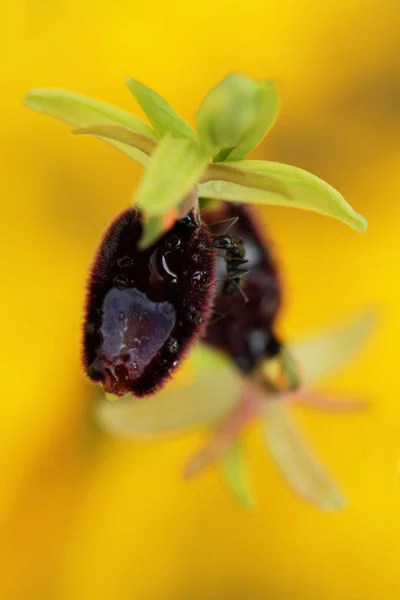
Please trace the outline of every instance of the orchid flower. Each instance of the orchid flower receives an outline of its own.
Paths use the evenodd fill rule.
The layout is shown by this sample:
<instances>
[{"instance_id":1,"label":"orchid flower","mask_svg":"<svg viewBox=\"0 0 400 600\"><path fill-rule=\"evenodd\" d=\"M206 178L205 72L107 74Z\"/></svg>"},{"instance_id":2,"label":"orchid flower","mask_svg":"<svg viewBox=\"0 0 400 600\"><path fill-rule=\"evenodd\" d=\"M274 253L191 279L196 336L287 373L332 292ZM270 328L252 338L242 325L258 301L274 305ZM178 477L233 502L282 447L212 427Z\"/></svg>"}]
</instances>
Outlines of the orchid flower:
<instances>
[{"instance_id":1,"label":"orchid flower","mask_svg":"<svg viewBox=\"0 0 400 600\"><path fill-rule=\"evenodd\" d=\"M193 428L205 427L213 429L214 433L207 445L189 459L184 469L185 477L190 477L214 462L218 462L226 482L237 499L247 506L255 505L249 489L240 437L247 422L253 418L259 419L263 426L266 448L287 482L298 495L324 510L336 510L344 506L344 497L336 484L316 457L291 413L291 405L335 413L363 410L368 404L358 397L344 398L314 390L314 385L349 362L364 345L374 326L376 315L373 311L364 311L325 331L294 342L289 348L300 368L303 384L298 390L271 395L263 392L235 369L231 361L220 352L201 343L194 349L179 377L158 394L139 402L127 397L114 403L101 398L97 404L96 417L102 428L113 435L133 439L151 439L155 436L185 432Z\"/></svg>"}]
</instances>

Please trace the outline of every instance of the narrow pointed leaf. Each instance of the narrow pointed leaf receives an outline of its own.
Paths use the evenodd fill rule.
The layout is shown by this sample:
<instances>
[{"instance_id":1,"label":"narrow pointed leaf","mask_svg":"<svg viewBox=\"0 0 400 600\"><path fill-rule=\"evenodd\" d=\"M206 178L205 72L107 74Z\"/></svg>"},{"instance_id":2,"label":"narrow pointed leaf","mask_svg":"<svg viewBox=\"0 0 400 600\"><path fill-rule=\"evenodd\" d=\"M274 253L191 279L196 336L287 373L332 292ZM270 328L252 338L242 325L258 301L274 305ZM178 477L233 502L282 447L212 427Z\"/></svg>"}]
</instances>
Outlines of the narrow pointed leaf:
<instances>
[{"instance_id":1,"label":"narrow pointed leaf","mask_svg":"<svg viewBox=\"0 0 400 600\"><path fill-rule=\"evenodd\" d=\"M115 125L123 127L153 140L158 138L152 129L138 117L126 111L96 99L72 92L56 89L38 89L28 92L25 98L25 103L28 107L61 120L75 127L82 128L90 127L94 125ZM119 150L141 164L146 165L148 161L148 156L136 148L130 147L118 141L107 139L107 143Z\"/></svg>"},{"instance_id":2,"label":"narrow pointed leaf","mask_svg":"<svg viewBox=\"0 0 400 600\"><path fill-rule=\"evenodd\" d=\"M281 195L290 200L290 194L286 185L278 178L267 175L230 166L226 164L213 163L208 166L206 171L200 183L211 182L217 182L222 181L236 184L249 188L253 188Z\"/></svg>"},{"instance_id":3,"label":"narrow pointed leaf","mask_svg":"<svg viewBox=\"0 0 400 600\"><path fill-rule=\"evenodd\" d=\"M370 311L358 315L335 329L315 335L290 345L290 350L299 366L302 384L306 386L328 375L349 361L361 348L372 331L377 319L376 313Z\"/></svg>"},{"instance_id":4,"label":"narrow pointed leaf","mask_svg":"<svg viewBox=\"0 0 400 600\"><path fill-rule=\"evenodd\" d=\"M203 155L198 145L190 140L177 139L167 135L159 143L151 158L136 195L136 204L148 217L155 216L163 216L168 210L177 208L185 197L198 182L208 163L208 158Z\"/></svg>"},{"instance_id":5,"label":"narrow pointed leaf","mask_svg":"<svg viewBox=\"0 0 400 600\"><path fill-rule=\"evenodd\" d=\"M272 81L262 81L257 83L260 103L256 122L253 127L249 130L240 143L227 154L225 160L233 161L237 161L245 158L252 150L258 146L275 122L279 112L279 96L276 84Z\"/></svg>"},{"instance_id":6,"label":"narrow pointed leaf","mask_svg":"<svg viewBox=\"0 0 400 600\"><path fill-rule=\"evenodd\" d=\"M266 440L269 451L281 472L291 487L302 497L322 509L329 511L338 510L344 506L345 501L336 485L316 458L303 437L302 433L291 417L286 407L278 401L271 401L266 404L263 422Z\"/></svg>"},{"instance_id":7,"label":"narrow pointed leaf","mask_svg":"<svg viewBox=\"0 0 400 600\"><path fill-rule=\"evenodd\" d=\"M112 125L95 125L85 128L78 129L71 132L75 135L93 135L104 139L111 140L136 148L148 156L150 156L156 147L157 143L153 140L141 134L136 133L126 128Z\"/></svg>"},{"instance_id":8,"label":"narrow pointed leaf","mask_svg":"<svg viewBox=\"0 0 400 600\"><path fill-rule=\"evenodd\" d=\"M220 471L224 482L228 489L239 502L240 503L247 508L254 508L255 502L249 490L248 474L242 445L240 441L236 441L220 463Z\"/></svg>"},{"instance_id":9,"label":"narrow pointed leaf","mask_svg":"<svg viewBox=\"0 0 400 600\"><path fill-rule=\"evenodd\" d=\"M157 394L142 400L128 397L113 403L103 400L97 405L96 417L102 428L117 436L133 438L176 432L190 428L213 424L224 416L236 403L242 392L242 379L232 367L230 361L223 355L207 347L198 344L192 352L185 366L186 371L182 374L182 380L173 381Z\"/></svg>"},{"instance_id":10,"label":"narrow pointed leaf","mask_svg":"<svg viewBox=\"0 0 400 600\"><path fill-rule=\"evenodd\" d=\"M360 232L364 232L367 227L367 221L363 216L355 212L352 208L334 188L319 178L299 168L274 162L248 160L244 161L223 163L229 166L254 173L259 173L280 180L286 191L286 195L267 188L264 190L222 181L216 181L204 183L199 186L199 193L200 197L237 202L278 205L308 210L332 217L341 221Z\"/></svg>"},{"instance_id":11,"label":"narrow pointed leaf","mask_svg":"<svg viewBox=\"0 0 400 600\"><path fill-rule=\"evenodd\" d=\"M178 138L189 139L193 141L197 141L195 133L182 117L177 113L171 107L159 94L143 84L131 78L127 78L127 85L130 90L149 119L155 130L161 137L168 133L172 136Z\"/></svg>"}]
</instances>

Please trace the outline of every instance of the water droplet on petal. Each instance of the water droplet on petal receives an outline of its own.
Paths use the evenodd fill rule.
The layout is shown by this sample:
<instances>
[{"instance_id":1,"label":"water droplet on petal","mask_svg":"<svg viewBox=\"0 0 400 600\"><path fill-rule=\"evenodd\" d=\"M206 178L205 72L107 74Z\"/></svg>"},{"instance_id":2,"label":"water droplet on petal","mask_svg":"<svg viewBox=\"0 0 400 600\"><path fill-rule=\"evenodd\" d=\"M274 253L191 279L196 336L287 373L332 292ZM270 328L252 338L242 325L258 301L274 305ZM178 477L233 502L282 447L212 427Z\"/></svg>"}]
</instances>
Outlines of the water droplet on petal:
<instances>
[{"instance_id":1,"label":"water droplet on petal","mask_svg":"<svg viewBox=\"0 0 400 600\"><path fill-rule=\"evenodd\" d=\"M124 275L120 274L116 276L113 281L113 286L118 287L127 287L129 286L129 282L127 278Z\"/></svg>"},{"instance_id":2,"label":"water droplet on petal","mask_svg":"<svg viewBox=\"0 0 400 600\"><path fill-rule=\"evenodd\" d=\"M168 261L168 255L171 251L166 252L159 248L154 251L149 260L150 276L150 281L154 289L160 290L166 286L172 285L176 285L178 281L177 275L171 268Z\"/></svg>"},{"instance_id":3,"label":"water droplet on petal","mask_svg":"<svg viewBox=\"0 0 400 600\"><path fill-rule=\"evenodd\" d=\"M198 253L193 253L191 257L192 261L196 264L202 263L201 262L201 255Z\"/></svg>"},{"instance_id":4,"label":"water droplet on petal","mask_svg":"<svg viewBox=\"0 0 400 600\"><path fill-rule=\"evenodd\" d=\"M171 250L175 250L179 248L181 244L181 239L176 235L171 235L166 238L165 242L165 246L169 249Z\"/></svg>"},{"instance_id":5,"label":"water droplet on petal","mask_svg":"<svg viewBox=\"0 0 400 600\"><path fill-rule=\"evenodd\" d=\"M123 257L117 260L117 266L120 268L129 268L133 266L134 265L134 261L131 257L127 256L123 256Z\"/></svg>"},{"instance_id":6,"label":"water droplet on petal","mask_svg":"<svg viewBox=\"0 0 400 600\"><path fill-rule=\"evenodd\" d=\"M178 352L179 348L179 344L176 338L171 338L168 343L168 351L172 354L174 354Z\"/></svg>"},{"instance_id":7,"label":"water droplet on petal","mask_svg":"<svg viewBox=\"0 0 400 600\"><path fill-rule=\"evenodd\" d=\"M200 324L203 320L200 313L194 306L190 305L187 309L186 316L187 321L193 324Z\"/></svg>"},{"instance_id":8,"label":"water droplet on petal","mask_svg":"<svg viewBox=\"0 0 400 600\"><path fill-rule=\"evenodd\" d=\"M207 279L208 281L207 273L204 271L198 270L193 273L193 274L191 278L191 283L195 290L200 291L205 291L207 287Z\"/></svg>"}]
</instances>

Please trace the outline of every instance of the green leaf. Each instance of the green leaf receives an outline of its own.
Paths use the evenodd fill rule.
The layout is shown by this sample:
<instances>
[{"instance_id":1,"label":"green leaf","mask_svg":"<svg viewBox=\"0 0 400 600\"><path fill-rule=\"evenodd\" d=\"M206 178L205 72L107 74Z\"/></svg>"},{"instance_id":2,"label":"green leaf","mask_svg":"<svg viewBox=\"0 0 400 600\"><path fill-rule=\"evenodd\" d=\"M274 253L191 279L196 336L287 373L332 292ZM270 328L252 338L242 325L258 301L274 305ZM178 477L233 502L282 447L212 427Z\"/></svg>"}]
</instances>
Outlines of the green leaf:
<instances>
[{"instance_id":1,"label":"green leaf","mask_svg":"<svg viewBox=\"0 0 400 600\"><path fill-rule=\"evenodd\" d=\"M172 381L160 392L143 400L131 397L126 397L112 403L105 400L100 401L96 408L96 417L102 428L117 436L133 438L163 434L216 423L233 407L242 394L243 386L241 377L233 368L230 360L220 353L202 345L196 345L188 359L182 381Z\"/></svg>"},{"instance_id":2,"label":"green leaf","mask_svg":"<svg viewBox=\"0 0 400 600\"><path fill-rule=\"evenodd\" d=\"M154 140L158 138L152 129L138 117L126 111L93 98L72 92L56 89L37 89L26 93L25 104L32 109L59 119L79 128L85 128L97 125L118 125ZM119 150L141 164L146 165L148 161L148 156L139 150L108 138L107 143Z\"/></svg>"},{"instance_id":3,"label":"green leaf","mask_svg":"<svg viewBox=\"0 0 400 600\"><path fill-rule=\"evenodd\" d=\"M289 199L291 198L287 187L280 179L267 175L241 169L224 164L217 164L213 163L208 166L206 171L201 179L201 183L210 182L217 182L217 187L220 181L237 184L249 188L253 188L281 195Z\"/></svg>"},{"instance_id":4,"label":"green leaf","mask_svg":"<svg viewBox=\"0 0 400 600\"><path fill-rule=\"evenodd\" d=\"M263 190L223 181L213 181L201 184L199 188L199 197L236 202L277 205L308 210L338 219L360 232L364 232L367 227L367 221L363 216L355 212L352 208L336 190L324 181L304 170L291 166L273 162L247 160L249 161L228 162L223 165L246 171L262 174L278 180L284 185L287 192L287 196L268 189Z\"/></svg>"},{"instance_id":5,"label":"green leaf","mask_svg":"<svg viewBox=\"0 0 400 600\"><path fill-rule=\"evenodd\" d=\"M193 141L197 141L197 137L192 129L180 115L174 111L171 107L159 94L143 84L129 77L126 81L128 87L149 119L155 130L161 137L168 133L172 136L178 138L189 139Z\"/></svg>"},{"instance_id":6,"label":"green leaf","mask_svg":"<svg viewBox=\"0 0 400 600\"><path fill-rule=\"evenodd\" d=\"M307 445L300 430L290 416L288 410L279 400L267 402L263 419L265 436L269 451L281 472L291 486L300 496L324 510L330 511L337 510L343 507L345 503L340 491L325 470L318 461Z\"/></svg>"},{"instance_id":7,"label":"green leaf","mask_svg":"<svg viewBox=\"0 0 400 600\"><path fill-rule=\"evenodd\" d=\"M263 81L257 83L260 104L258 110L257 119L253 127L249 129L239 144L231 150L224 160L237 161L245 158L252 150L258 146L275 122L279 112L279 96L276 84L271 81Z\"/></svg>"},{"instance_id":8,"label":"green leaf","mask_svg":"<svg viewBox=\"0 0 400 600\"><path fill-rule=\"evenodd\" d=\"M73 135L92 135L126 144L133 147L150 156L155 149L157 145L155 141L141 134L136 133L126 128L113 125L96 125L90 127L78 129L73 131Z\"/></svg>"},{"instance_id":9,"label":"green leaf","mask_svg":"<svg viewBox=\"0 0 400 600\"><path fill-rule=\"evenodd\" d=\"M330 374L335 370L344 365L359 351L371 333L377 321L377 314L371 310L354 317L346 323L332 330L315 335L294 343L289 346L291 353L299 365L302 384L306 386Z\"/></svg>"},{"instance_id":10,"label":"green leaf","mask_svg":"<svg viewBox=\"0 0 400 600\"><path fill-rule=\"evenodd\" d=\"M255 503L249 490L248 475L242 445L240 441L236 441L222 460L220 464L220 469L224 482L233 495L241 504L247 508L254 508Z\"/></svg>"},{"instance_id":11,"label":"green leaf","mask_svg":"<svg viewBox=\"0 0 400 600\"><path fill-rule=\"evenodd\" d=\"M177 208L184 198L196 185L207 166L208 160L201 151L197 144L189 140L177 139L167 134L159 143L151 158L136 194L136 205L149 217L160 217L170 210Z\"/></svg>"},{"instance_id":12,"label":"green leaf","mask_svg":"<svg viewBox=\"0 0 400 600\"><path fill-rule=\"evenodd\" d=\"M258 84L239 74L230 74L209 91L203 101L196 115L197 128L200 142L206 153L213 155L220 150L225 148L246 147L245 140L257 126L261 103L261 94Z\"/></svg>"}]
</instances>

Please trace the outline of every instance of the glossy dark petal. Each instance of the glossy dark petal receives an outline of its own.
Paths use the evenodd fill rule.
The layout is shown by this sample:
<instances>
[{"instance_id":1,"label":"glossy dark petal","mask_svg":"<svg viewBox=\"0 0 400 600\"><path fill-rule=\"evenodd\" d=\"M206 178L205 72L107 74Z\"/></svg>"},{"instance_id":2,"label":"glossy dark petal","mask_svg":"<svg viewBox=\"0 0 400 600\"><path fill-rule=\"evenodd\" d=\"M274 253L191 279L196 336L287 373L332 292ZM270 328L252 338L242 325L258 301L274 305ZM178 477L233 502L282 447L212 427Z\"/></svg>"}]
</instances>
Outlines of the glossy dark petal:
<instances>
[{"instance_id":1,"label":"glossy dark petal","mask_svg":"<svg viewBox=\"0 0 400 600\"><path fill-rule=\"evenodd\" d=\"M280 351L280 344L273 332L274 322L281 304L281 287L276 263L272 253L271 244L257 224L255 216L250 207L228 203L222 203L218 211L205 211L202 215L204 221L214 230L220 229L212 224L237 217L237 221L229 228L228 234L237 237L244 242L246 263L240 266L249 273L243 277L241 287L247 300L234 288L225 286L225 290L231 291L231 295L223 295L224 287L223 279L226 278L227 268L223 250L219 251L217 280L221 281L215 304L215 309L206 333L205 342L225 352L231 357L242 372L247 373L251 372L261 360L274 356Z\"/></svg>"},{"instance_id":2,"label":"glossy dark petal","mask_svg":"<svg viewBox=\"0 0 400 600\"><path fill-rule=\"evenodd\" d=\"M122 395L129 393L144 395L156 391L179 364L185 352L204 332L205 325L211 314L215 293L215 267L216 259L211 236L207 228L198 226L191 216L180 221L154 246L144 251L137 250L142 229L140 212L132 208L123 213L113 222L100 245L89 279L83 343L83 361L87 374L92 380L101 382L107 392Z\"/></svg>"}]
</instances>

